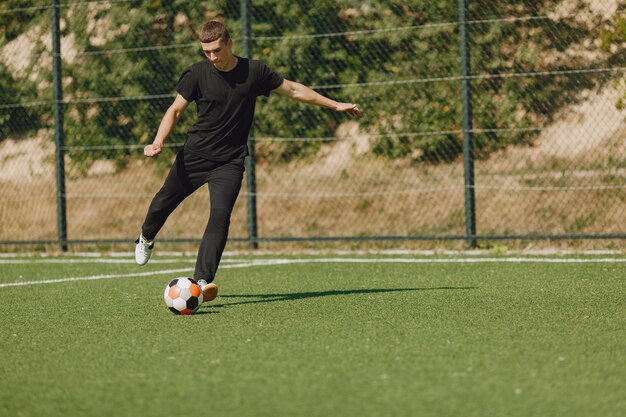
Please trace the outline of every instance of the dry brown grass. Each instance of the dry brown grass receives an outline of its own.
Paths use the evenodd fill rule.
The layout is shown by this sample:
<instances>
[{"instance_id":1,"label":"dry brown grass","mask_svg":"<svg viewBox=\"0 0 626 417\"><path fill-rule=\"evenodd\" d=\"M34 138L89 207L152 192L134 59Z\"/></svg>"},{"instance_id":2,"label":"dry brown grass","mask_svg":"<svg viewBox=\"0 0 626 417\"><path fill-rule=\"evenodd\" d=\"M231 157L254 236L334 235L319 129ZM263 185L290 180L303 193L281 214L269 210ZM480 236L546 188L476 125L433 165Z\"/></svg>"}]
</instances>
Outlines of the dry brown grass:
<instances>
[{"instance_id":1,"label":"dry brown grass","mask_svg":"<svg viewBox=\"0 0 626 417\"><path fill-rule=\"evenodd\" d=\"M463 235L464 229L463 171L461 162L438 166L416 165L408 161L392 163L367 155L347 160L338 175L331 175L316 169L316 163L275 166L258 165L258 207L259 235L265 237L396 235ZM524 173L515 165L507 164L501 155L499 159L477 162L476 177L477 227L480 234L571 233L621 233L626 212L626 193L624 189L567 189L581 185L624 183L624 170L584 170L550 170L535 165L532 171ZM151 198L160 186L165 174L157 171L151 161L134 161L123 171L67 179L67 197L68 234L71 239L131 239L137 234ZM48 162L45 176L33 177L24 176L0 183L0 191L3 195L0 240L23 240L54 239L56 235L55 185L52 164ZM175 211L160 234L162 238L200 237L209 214L208 192L200 189ZM246 237L246 200L245 185L234 212L231 233L233 237ZM545 189L530 189L534 185ZM576 176L585 171L587 176Z\"/></svg>"}]
</instances>

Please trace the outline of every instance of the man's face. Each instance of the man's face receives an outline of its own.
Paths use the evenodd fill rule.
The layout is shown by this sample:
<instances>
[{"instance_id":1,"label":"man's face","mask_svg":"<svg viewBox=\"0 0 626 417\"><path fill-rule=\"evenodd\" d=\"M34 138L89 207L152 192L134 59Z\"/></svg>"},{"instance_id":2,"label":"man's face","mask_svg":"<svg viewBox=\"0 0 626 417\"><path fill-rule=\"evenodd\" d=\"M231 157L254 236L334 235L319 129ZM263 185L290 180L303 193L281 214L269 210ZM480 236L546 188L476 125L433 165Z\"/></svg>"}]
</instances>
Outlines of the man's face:
<instances>
[{"instance_id":1,"label":"man's face","mask_svg":"<svg viewBox=\"0 0 626 417\"><path fill-rule=\"evenodd\" d=\"M201 46L206 56L215 67L219 70L225 69L232 61L232 39L229 39L225 44L221 38L212 42L205 43L201 42Z\"/></svg>"}]
</instances>

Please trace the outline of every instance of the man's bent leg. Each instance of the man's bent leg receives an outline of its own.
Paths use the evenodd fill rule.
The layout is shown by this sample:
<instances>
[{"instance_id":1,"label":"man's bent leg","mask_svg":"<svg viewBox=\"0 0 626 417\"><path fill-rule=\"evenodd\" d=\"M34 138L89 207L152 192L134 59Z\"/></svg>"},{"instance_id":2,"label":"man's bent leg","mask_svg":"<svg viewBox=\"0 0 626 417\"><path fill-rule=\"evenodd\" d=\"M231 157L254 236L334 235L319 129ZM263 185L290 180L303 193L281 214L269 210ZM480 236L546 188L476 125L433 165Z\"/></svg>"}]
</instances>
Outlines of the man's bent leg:
<instances>
[{"instance_id":1,"label":"man's bent leg","mask_svg":"<svg viewBox=\"0 0 626 417\"><path fill-rule=\"evenodd\" d=\"M194 276L195 280L204 279L209 283L213 281L226 244L232 211L240 190L244 171L243 159L230 162L212 171L209 180L209 188L211 204L209 221L202 239L197 258Z\"/></svg>"}]
</instances>

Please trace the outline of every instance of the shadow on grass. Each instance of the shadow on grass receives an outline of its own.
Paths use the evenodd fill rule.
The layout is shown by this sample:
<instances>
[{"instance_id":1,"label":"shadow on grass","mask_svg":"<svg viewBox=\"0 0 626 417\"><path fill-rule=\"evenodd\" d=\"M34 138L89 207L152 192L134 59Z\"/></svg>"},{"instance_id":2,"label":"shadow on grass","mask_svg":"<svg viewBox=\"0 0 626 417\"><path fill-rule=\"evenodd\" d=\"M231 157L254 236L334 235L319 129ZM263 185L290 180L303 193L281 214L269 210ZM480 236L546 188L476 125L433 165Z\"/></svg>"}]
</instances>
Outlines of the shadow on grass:
<instances>
[{"instance_id":1,"label":"shadow on grass","mask_svg":"<svg viewBox=\"0 0 626 417\"><path fill-rule=\"evenodd\" d=\"M286 293L264 294L235 294L221 295L216 304L203 305L200 310L195 314L206 314L215 313L215 309L239 305L254 304L284 301L290 301L320 297L349 295L360 294L376 294L398 292L427 291L432 291L469 290L476 289L479 287L433 287L429 288L396 288L374 289L335 290L312 292ZM223 299L229 298L238 299L254 299L250 300L228 302L219 302Z\"/></svg>"}]
</instances>

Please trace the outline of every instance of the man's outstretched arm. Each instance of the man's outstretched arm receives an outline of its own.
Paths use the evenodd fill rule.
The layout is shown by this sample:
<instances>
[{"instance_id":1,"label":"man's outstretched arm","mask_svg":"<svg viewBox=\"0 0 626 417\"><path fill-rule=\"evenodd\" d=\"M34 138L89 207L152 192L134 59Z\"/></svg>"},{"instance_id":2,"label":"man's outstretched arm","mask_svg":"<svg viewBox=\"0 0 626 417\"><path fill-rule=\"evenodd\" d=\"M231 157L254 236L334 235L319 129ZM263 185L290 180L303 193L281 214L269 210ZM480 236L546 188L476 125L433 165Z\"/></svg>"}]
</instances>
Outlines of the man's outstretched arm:
<instances>
[{"instance_id":1,"label":"man's outstretched arm","mask_svg":"<svg viewBox=\"0 0 626 417\"><path fill-rule=\"evenodd\" d=\"M165 141L171 133L180 117L189 104L180 94L177 94L175 100L165 113L162 119L153 143L144 147L144 155L151 157L156 156L162 152Z\"/></svg>"},{"instance_id":2,"label":"man's outstretched arm","mask_svg":"<svg viewBox=\"0 0 626 417\"><path fill-rule=\"evenodd\" d=\"M285 79L281 86L274 90L281 95L288 97L295 100L328 108L354 116L361 118L362 114L357 104L347 103L338 102L326 97L299 83Z\"/></svg>"}]
</instances>

